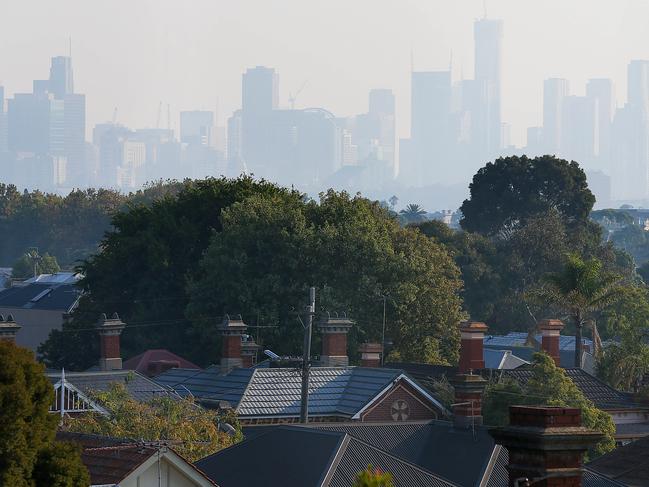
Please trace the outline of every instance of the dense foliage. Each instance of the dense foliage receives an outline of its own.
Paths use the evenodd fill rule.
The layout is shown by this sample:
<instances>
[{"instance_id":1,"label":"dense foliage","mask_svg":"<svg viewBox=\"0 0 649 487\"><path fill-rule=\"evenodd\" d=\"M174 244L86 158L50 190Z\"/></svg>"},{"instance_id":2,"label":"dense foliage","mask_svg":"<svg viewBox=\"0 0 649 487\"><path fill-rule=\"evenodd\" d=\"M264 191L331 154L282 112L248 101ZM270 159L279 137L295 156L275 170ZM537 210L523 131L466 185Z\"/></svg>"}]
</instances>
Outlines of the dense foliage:
<instances>
[{"instance_id":1,"label":"dense foliage","mask_svg":"<svg viewBox=\"0 0 649 487\"><path fill-rule=\"evenodd\" d=\"M469 186L470 198L463 203L460 209L464 217L460 222L463 229L491 236L505 236L524 225L531 218L544 215L553 210L559 214L564 223L570 226L584 224L595 202L595 197L588 188L585 173L575 161L570 162L547 155L531 159L526 156L515 156L500 158L480 169Z\"/></svg>"},{"instance_id":2,"label":"dense foliage","mask_svg":"<svg viewBox=\"0 0 649 487\"><path fill-rule=\"evenodd\" d=\"M241 431L235 416L231 414L220 416L214 411L201 408L190 399L179 399L174 397L162 396L143 402L137 401L130 396L123 384L114 383L107 391L93 393L91 396L110 412L109 417L95 412L66 418L62 428L67 431L96 434L113 437L150 441L163 440L167 442L179 453L190 461L195 461L229 446L242 439ZM233 436L219 430L219 422L226 422L235 428L236 432Z\"/></svg>"},{"instance_id":3,"label":"dense foliage","mask_svg":"<svg viewBox=\"0 0 649 487\"><path fill-rule=\"evenodd\" d=\"M539 405L577 407L581 409L583 426L599 431L604 434L604 438L595 447L593 453L598 456L615 448L615 426L609 414L595 407L593 403L585 397L581 391L567 375L564 370L556 366L553 360L545 353L536 353L533 359L532 376L526 384L522 386L516 382L506 380L489 384L485 392L483 407L484 422L491 426L500 426L508 423L508 406L513 405Z\"/></svg>"},{"instance_id":4,"label":"dense foliage","mask_svg":"<svg viewBox=\"0 0 649 487\"><path fill-rule=\"evenodd\" d=\"M81 462L79 454L74 448L54 441L57 425L57 417L49 413L49 408L54 399L54 389L44 373L44 367L35 361L31 352L6 341L0 341L0 426L0 485L18 487L87 487L90 481L87 471Z\"/></svg>"},{"instance_id":5,"label":"dense foliage","mask_svg":"<svg viewBox=\"0 0 649 487\"><path fill-rule=\"evenodd\" d=\"M74 190L65 196L37 191L20 191L14 185L0 184L0 233L4 236L0 241L0 264L5 267L10 267L29 248L38 248L41 253L48 253L56 258L63 267L68 268L97 251L99 243L105 232L110 229L110 221L115 212L131 204L149 202L168 194L174 194L182 183L169 182L165 183L159 182L148 186L143 190L127 195L112 190L98 189Z\"/></svg>"},{"instance_id":6,"label":"dense foliage","mask_svg":"<svg viewBox=\"0 0 649 487\"><path fill-rule=\"evenodd\" d=\"M302 328L295 311L304 309L309 285L318 287L318 312L346 313L358 322L351 335L352 351L359 340L377 340L381 337L382 296L387 296L388 338L394 342L394 355L409 360L453 363L457 357L458 338L456 326L461 317L459 272L445 248L411 229L400 226L396 218L377 203L333 191L323 194L319 202L305 200L300 193L246 177L233 180L210 179L186 184L177 196L164 198L147 205L133 205L113 218L114 228L101 243L101 251L80 266L85 276L81 283L86 293L63 332L54 332L40 350L49 366L83 368L97 361L97 342L92 329L100 313L117 311L128 325L121 339L126 358L148 348L168 348L203 365L218 360L219 338L213 329L224 314L241 314L248 324L264 326L260 337L278 353L300 353Z\"/></svg>"}]
</instances>

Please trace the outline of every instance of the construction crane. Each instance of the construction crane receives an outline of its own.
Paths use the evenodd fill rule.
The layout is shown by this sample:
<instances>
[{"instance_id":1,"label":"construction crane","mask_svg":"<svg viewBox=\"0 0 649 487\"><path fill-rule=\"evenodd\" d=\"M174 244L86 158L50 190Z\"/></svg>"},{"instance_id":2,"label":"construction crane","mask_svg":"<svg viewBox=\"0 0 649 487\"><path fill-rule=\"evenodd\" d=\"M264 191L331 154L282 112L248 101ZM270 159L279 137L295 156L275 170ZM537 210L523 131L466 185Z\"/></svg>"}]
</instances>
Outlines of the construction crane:
<instances>
[{"instance_id":1,"label":"construction crane","mask_svg":"<svg viewBox=\"0 0 649 487\"><path fill-rule=\"evenodd\" d=\"M295 94L289 93L289 99L290 109L293 110L295 109L295 102L300 93L301 93L307 84L309 80L305 81L304 81L300 88L299 88Z\"/></svg>"}]
</instances>

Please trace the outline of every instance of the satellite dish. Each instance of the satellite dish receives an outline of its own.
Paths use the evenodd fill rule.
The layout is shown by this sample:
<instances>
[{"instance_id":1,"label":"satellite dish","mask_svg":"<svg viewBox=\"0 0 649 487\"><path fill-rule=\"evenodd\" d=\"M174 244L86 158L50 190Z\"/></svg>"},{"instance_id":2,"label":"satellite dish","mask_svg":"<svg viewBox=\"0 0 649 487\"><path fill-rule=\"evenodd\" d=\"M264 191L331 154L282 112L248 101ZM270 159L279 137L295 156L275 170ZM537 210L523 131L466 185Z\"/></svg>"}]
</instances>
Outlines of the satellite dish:
<instances>
[{"instance_id":1,"label":"satellite dish","mask_svg":"<svg viewBox=\"0 0 649 487\"><path fill-rule=\"evenodd\" d=\"M275 360L280 359L280 356L276 354L270 350L264 350L264 352L263 353L271 359Z\"/></svg>"}]
</instances>

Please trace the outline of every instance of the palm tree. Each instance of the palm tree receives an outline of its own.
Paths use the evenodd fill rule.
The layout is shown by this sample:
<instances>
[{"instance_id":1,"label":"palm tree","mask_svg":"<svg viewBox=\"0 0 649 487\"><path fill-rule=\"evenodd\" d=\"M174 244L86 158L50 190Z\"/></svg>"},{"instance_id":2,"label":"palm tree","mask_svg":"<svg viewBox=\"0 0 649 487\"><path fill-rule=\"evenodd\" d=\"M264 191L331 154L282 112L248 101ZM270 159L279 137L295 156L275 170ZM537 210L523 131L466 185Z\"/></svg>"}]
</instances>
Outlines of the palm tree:
<instances>
[{"instance_id":1,"label":"palm tree","mask_svg":"<svg viewBox=\"0 0 649 487\"><path fill-rule=\"evenodd\" d=\"M420 205L416 204L408 204L406 208L400 211L400 214L404 220L409 223L422 221L427 212Z\"/></svg>"},{"instance_id":2,"label":"palm tree","mask_svg":"<svg viewBox=\"0 0 649 487\"><path fill-rule=\"evenodd\" d=\"M569 254L564 268L559 272L547 274L545 278L545 285L540 289L539 296L547 303L551 303L567 313L575 327L575 367L581 367L582 345L582 333L584 324L590 324L593 328L593 336L596 341L598 336L594 320L590 319L590 314L600 310L618 299L620 292L619 283L621 276L603 270L601 261L595 258L585 260L576 254Z\"/></svg>"}]
</instances>

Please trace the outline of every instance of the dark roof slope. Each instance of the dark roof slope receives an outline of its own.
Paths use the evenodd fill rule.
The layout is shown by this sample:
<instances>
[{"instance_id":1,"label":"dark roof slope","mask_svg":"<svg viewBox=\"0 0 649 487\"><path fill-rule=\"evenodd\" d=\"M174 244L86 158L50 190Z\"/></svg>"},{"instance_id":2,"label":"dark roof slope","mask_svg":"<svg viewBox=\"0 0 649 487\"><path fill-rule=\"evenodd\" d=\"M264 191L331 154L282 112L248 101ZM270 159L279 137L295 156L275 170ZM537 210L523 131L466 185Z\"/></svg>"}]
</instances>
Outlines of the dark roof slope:
<instances>
[{"instance_id":1,"label":"dark roof slope","mask_svg":"<svg viewBox=\"0 0 649 487\"><path fill-rule=\"evenodd\" d=\"M124 370L116 370L112 371L85 372L73 373L65 372L65 378L66 382L71 384L85 394L94 391L102 392L108 390L113 383L123 383L132 398L141 401L146 401L162 395L176 395L168 389L156 383L144 376L134 371ZM55 384L61 380L61 372L47 374L51 382Z\"/></svg>"},{"instance_id":2,"label":"dark roof slope","mask_svg":"<svg viewBox=\"0 0 649 487\"><path fill-rule=\"evenodd\" d=\"M597 378L582 369L576 368L565 368L564 371L573 381L586 397L594 403L596 407L607 410L620 409L632 409L641 407L634 403L630 395L616 390ZM526 383L532 376L532 370L528 367L522 367L512 370L503 371L503 376L513 378L522 384Z\"/></svg>"},{"instance_id":3,"label":"dark roof slope","mask_svg":"<svg viewBox=\"0 0 649 487\"><path fill-rule=\"evenodd\" d=\"M649 486L649 437L645 437L632 442L624 446L619 447L589 463L588 468L606 477L617 481L629 486Z\"/></svg>"},{"instance_id":4,"label":"dark roof slope","mask_svg":"<svg viewBox=\"0 0 649 487\"><path fill-rule=\"evenodd\" d=\"M196 465L215 482L225 487L247 487L253 485L292 487L345 487L350 485L355 475L369 464L393 474L396 487L450 487L455 485L410 463L339 431L327 431L289 426L278 426L241 443L198 461Z\"/></svg>"},{"instance_id":5,"label":"dark roof slope","mask_svg":"<svg viewBox=\"0 0 649 487\"><path fill-rule=\"evenodd\" d=\"M321 430L343 432L349 435L459 485L466 486L478 485L488 470L488 464L494 450L494 442L485 427L477 427L475 431L454 428L451 423L444 421L433 421L429 422L373 423L358 422L350 423L311 424L310 428Z\"/></svg>"},{"instance_id":6,"label":"dark roof slope","mask_svg":"<svg viewBox=\"0 0 649 487\"><path fill-rule=\"evenodd\" d=\"M52 310L64 312L69 312L75 306L80 294L79 289L73 284L32 283L25 286L17 286L0 291L0 308L17 308L43 310Z\"/></svg>"}]
</instances>

